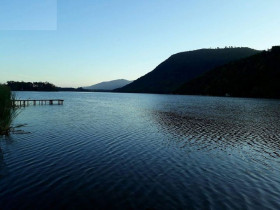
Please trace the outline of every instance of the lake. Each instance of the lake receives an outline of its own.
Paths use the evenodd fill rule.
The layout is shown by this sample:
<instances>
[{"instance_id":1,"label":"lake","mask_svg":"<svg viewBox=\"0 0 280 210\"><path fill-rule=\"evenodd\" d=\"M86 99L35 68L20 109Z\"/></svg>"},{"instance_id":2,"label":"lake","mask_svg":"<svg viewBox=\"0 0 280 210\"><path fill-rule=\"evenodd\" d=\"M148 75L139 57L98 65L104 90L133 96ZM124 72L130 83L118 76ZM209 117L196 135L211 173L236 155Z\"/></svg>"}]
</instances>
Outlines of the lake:
<instances>
[{"instance_id":1,"label":"lake","mask_svg":"<svg viewBox=\"0 0 280 210\"><path fill-rule=\"evenodd\" d=\"M23 108L13 125L27 124L20 128L26 134L12 134L8 137L0 137L0 209L22 208L29 209L54 209L63 208L78 209L82 208L111 209L280 209L280 100L228 98L192 96L140 94L95 93L61 92L16 92L18 99L37 99L60 98L65 100L63 106L53 105L44 105L30 106Z\"/></svg>"}]
</instances>

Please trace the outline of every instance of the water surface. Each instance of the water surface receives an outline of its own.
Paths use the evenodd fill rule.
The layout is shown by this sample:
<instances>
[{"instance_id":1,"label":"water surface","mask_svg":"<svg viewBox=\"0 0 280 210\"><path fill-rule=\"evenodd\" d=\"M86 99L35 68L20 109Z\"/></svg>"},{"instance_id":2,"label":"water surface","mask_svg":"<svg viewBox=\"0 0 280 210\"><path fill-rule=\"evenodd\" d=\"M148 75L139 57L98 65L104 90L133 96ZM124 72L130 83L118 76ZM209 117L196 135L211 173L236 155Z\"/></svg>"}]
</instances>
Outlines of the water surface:
<instances>
[{"instance_id":1,"label":"water surface","mask_svg":"<svg viewBox=\"0 0 280 210\"><path fill-rule=\"evenodd\" d=\"M87 93L57 92L48 93L30 92L18 92L17 96L22 99L61 98L65 100L63 107L55 105L30 106L23 109L13 124L28 124L22 129L30 134L13 134L9 137L0 137L0 209L23 208L46 208L96 208L143 209L147 208L166 209L280 209L280 100L227 98L141 94Z\"/></svg>"}]
</instances>

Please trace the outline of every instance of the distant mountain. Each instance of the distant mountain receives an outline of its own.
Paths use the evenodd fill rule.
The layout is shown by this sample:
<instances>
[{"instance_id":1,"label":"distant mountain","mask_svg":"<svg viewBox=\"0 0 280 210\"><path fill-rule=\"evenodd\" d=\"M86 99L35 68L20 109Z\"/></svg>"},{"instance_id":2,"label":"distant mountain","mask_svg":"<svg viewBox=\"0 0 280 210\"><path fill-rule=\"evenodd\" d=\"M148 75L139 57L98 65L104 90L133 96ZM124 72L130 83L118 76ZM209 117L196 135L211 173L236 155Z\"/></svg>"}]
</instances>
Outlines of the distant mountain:
<instances>
[{"instance_id":1,"label":"distant mountain","mask_svg":"<svg viewBox=\"0 0 280 210\"><path fill-rule=\"evenodd\" d=\"M84 89L95 90L113 90L117 88L120 88L126 85L131 83L133 81L129 81L124 79L117 79L119 80L115 80L103 82L87 87L84 87Z\"/></svg>"},{"instance_id":2,"label":"distant mountain","mask_svg":"<svg viewBox=\"0 0 280 210\"><path fill-rule=\"evenodd\" d=\"M149 73L136 80L130 84L116 90L116 92L123 92L146 93L171 93L183 84L188 81L218 66L223 65L232 61L251 56L259 52L259 51L253 49L247 48L227 48L223 49L203 49L192 51L184 52L173 55L166 60Z\"/></svg>"},{"instance_id":3,"label":"distant mountain","mask_svg":"<svg viewBox=\"0 0 280 210\"><path fill-rule=\"evenodd\" d=\"M184 94L206 95L221 96L228 95L238 97L252 97L275 98L280 98L280 46L274 47L271 50L262 52L253 56L237 61L233 62L210 71L199 77L188 82L175 91L173 93Z\"/></svg>"}]
</instances>

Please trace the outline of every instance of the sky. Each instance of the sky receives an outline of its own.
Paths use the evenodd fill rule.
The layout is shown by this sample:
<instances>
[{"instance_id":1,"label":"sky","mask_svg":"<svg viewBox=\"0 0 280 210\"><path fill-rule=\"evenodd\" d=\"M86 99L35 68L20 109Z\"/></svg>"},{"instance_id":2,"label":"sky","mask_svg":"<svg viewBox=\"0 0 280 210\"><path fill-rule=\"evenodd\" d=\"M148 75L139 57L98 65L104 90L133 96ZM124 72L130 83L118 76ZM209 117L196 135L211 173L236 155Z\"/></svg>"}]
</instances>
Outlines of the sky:
<instances>
[{"instance_id":1,"label":"sky","mask_svg":"<svg viewBox=\"0 0 280 210\"><path fill-rule=\"evenodd\" d=\"M261 50L265 50L275 45L280 45L280 0L236 0L232 1L224 0L128 0L108 0L104 1L96 0L0 0L0 84L10 80L17 81L47 81L62 87L73 87L88 86L99 82L120 79L134 80L153 70L159 64L173 54L180 52L204 48L210 48L230 46L243 46Z\"/></svg>"}]
</instances>

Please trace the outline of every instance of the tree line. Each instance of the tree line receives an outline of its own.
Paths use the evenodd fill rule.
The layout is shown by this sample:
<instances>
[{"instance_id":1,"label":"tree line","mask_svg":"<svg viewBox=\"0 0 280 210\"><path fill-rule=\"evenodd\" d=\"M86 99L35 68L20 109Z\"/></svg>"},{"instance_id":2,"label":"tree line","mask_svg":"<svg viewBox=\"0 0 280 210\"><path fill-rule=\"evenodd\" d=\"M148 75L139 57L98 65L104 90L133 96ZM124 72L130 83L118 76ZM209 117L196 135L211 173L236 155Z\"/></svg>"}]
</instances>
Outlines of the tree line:
<instances>
[{"instance_id":1,"label":"tree line","mask_svg":"<svg viewBox=\"0 0 280 210\"><path fill-rule=\"evenodd\" d=\"M28 82L8 81L7 83L7 87L8 85L12 91L56 91L59 89L56 86L48 82Z\"/></svg>"}]
</instances>

